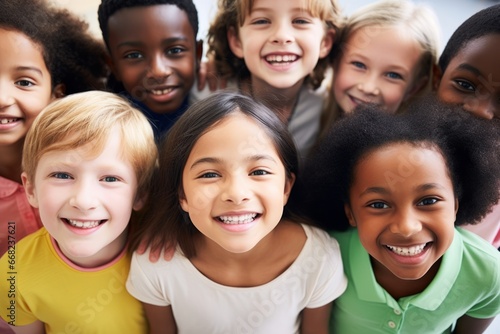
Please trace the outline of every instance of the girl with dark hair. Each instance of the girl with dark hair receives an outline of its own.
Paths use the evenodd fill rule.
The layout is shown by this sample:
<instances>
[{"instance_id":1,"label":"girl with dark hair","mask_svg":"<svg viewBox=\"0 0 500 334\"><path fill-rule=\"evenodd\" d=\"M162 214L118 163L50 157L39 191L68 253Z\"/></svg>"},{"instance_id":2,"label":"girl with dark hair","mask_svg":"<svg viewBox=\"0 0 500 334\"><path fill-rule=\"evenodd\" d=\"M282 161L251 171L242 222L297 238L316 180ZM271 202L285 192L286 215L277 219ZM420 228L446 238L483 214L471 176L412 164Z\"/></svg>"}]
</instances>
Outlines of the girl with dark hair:
<instances>
[{"instance_id":1,"label":"girl with dark hair","mask_svg":"<svg viewBox=\"0 0 500 334\"><path fill-rule=\"evenodd\" d=\"M233 333L251 331L259 333L326 333L331 302L345 290L346 284L337 242L325 232L297 220L285 207L297 173L298 158L294 144L284 125L272 111L248 97L233 93L218 93L192 106L174 125L160 148L159 168L142 219L142 230L138 231L132 245L134 250L142 239L151 248L141 256L134 252L127 288L132 295L142 301L153 333L177 331L187 333ZM149 262L149 252L158 249L169 249L179 245L171 261L161 259L155 263Z\"/></svg>"}]
</instances>

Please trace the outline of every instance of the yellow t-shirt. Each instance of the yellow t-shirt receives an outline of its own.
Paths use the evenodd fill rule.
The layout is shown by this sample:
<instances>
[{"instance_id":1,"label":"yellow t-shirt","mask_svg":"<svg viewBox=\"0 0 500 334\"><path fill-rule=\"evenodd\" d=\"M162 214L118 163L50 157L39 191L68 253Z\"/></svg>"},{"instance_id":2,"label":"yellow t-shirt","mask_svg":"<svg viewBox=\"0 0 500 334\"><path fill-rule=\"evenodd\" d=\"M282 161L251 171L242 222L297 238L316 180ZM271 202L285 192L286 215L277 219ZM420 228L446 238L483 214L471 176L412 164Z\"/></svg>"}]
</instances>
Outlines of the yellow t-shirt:
<instances>
[{"instance_id":1,"label":"yellow t-shirt","mask_svg":"<svg viewBox=\"0 0 500 334\"><path fill-rule=\"evenodd\" d=\"M60 252L44 227L38 231L26 237L0 259L0 317L12 325L18 326L27 325L37 320L43 321L47 334L54 333L96 333L110 334L119 333L147 333L147 327L142 305L127 292L125 285L130 266L130 258L125 251L112 262L102 267L89 269L79 267L67 260Z\"/></svg>"}]
</instances>

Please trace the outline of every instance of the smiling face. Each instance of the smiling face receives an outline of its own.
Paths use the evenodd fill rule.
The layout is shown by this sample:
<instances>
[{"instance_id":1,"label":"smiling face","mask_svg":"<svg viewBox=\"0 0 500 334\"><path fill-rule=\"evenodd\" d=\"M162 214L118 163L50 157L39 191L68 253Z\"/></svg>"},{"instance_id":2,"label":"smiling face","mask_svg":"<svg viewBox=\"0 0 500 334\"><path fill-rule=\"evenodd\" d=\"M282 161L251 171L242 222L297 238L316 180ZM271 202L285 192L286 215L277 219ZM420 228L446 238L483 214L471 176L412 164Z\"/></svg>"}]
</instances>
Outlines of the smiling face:
<instances>
[{"instance_id":1,"label":"smiling face","mask_svg":"<svg viewBox=\"0 0 500 334\"><path fill-rule=\"evenodd\" d=\"M238 57L243 59L251 75L253 85L282 89L290 88L302 84L303 79L311 73L320 59L326 57L330 50L333 42L333 31L326 31L325 24L318 18L312 16L304 5L307 3L302 0L255 0L251 12L245 19L238 32L231 28L228 34L228 39L232 52Z\"/></svg>"},{"instance_id":2,"label":"smiling face","mask_svg":"<svg viewBox=\"0 0 500 334\"><path fill-rule=\"evenodd\" d=\"M42 109L52 101L51 77L42 55L41 48L22 33L12 30L7 30L0 28L0 140L0 146L11 145L22 142L35 117L40 113Z\"/></svg>"},{"instance_id":3,"label":"smiling face","mask_svg":"<svg viewBox=\"0 0 500 334\"><path fill-rule=\"evenodd\" d=\"M126 240L126 230L132 210L140 208L140 202L136 200L137 178L131 163L123 158L120 127L116 126L110 133L102 152L96 157L89 157L87 145L72 151L51 151L43 154L38 163L33 184L23 172L23 180L30 203L39 209L41 219L45 228L56 241L63 254L76 264L86 267L94 267L102 265L112 260L123 250Z\"/></svg>"},{"instance_id":4,"label":"smiling face","mask_svg":"<svg viewBox=\"0 0 500 334\"><path fill-rule=\"evenodd\" d=\"M293 181L286 177L285 168L270 138L255 121L241 113L236 112L217 123L207 132L199 138L191 151L183 171L183 196L180 201L183 210L189 213L190 218L195 227L205 236L229 252L234 253L247 252L253 248L276 227L280 220L292 186Z\"/></svg>"},{"instance_id":5,"label":"smiling face","mask_svg":"<svg viewBox=\"0 0 500 334\"><path fill-rule=\"evenodd\" d=\"M175 5L156 5L149 6L126 8L122 9L111 16L108 21L109 33L108 43L112 61L113 72L118 81L122 82L126 91L153 111L160 114L175 112L182 104L193 85L196 74L196 67L201 55L201 48L197 45L194 31L190 24L186 13Z\"/></svg>"},{"instance_id":6,"label":"smiling face","mask_svg":"<svg viewBox=\"0 0 500 334\"><path fill-rule=\"evenodd\" d=\"M449 174L442 155L433 149L398 143L383 147L369 154L359 162L354 171L353 182L350 191L350 204L345 207L351 225L357 227L361 242L371 257L375 273L381 273L406 280L415 280L424 276L438 262L450 245L454 236L454 226L457 204Z\"/></svg>"},{"instance_id":7,"label":"smiling face","mask_svg":"<svg viewBox=\"0 0 500 334\"><path fill-rule=\"evenodd\" d=\"M500 34L491 34L473 40L466 44L449 63L444 72L437 91L439 99L447 103L462 105L464 109L480 117L488 119L500 118L500 68L499 64L500 54Z\"/></svg>"},{"instance_id":8,"label":"smiling face","mask_svg":"<svg viewBox=\"0 0 500 334\"><path fill-rule=\"evenodd\" d=\"M357 105L364 103L373 103L379 105L385 110L392 113L396 112L403 101L411 95L411 91L415 87L416 75L422 54L422 49L417 42L409 36L399 27L382 27L371 26L361 28L352 32L342 49L338 62L335 66L335 74L333 82L333 92L335 100L343 111L347 113L352 112Z\"/></svg>"}]
</instances>

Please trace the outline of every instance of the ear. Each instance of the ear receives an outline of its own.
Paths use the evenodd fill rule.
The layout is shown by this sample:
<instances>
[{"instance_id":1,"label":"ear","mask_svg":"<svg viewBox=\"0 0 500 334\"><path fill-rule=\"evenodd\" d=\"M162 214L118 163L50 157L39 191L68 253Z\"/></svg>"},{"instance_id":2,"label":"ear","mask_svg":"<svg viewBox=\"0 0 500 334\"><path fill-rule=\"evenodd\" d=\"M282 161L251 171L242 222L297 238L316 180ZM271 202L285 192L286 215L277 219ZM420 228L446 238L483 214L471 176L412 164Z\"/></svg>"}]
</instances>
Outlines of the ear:
<instances>
[{"instance_id":1,"label":"ear","mask_svg":"<svg viewBox=\"0 0 500 334\"><path fill-rule=\"evenodd\" d=\"M296 177L294 173L291 173L290 177L287 177L285 181L283 204L285 206L290 196L291 191L293 187Z\"/></svg>"},{"instance_id":2,"label":"ear","mask_svg":"<svg viewBox=\"0 0 500 334\"><path fill-rule=\"evenodd\" d=\"M243 58L243 48L241 42L239 38L238 33L234 27L230 27L227 32L227 37L229 45L230 48L234 55L239 58Z\"/></svg>"},{"instance_id":3,"label":"ear","mask_svg":"<svg viewBox=\"0 0 500 334\"><path fill-rule=\"evenodd\" d=\"M21 175L22 183L24 187L25 191L28 201L33 207L38 208L38 202L37 197L35 191L34 184L32 184L29 180L27 175L24 171Z\"/></svg>"},{"instance_id":4,"label":"ear","mask_svg":"<svg viewBox=\"0 0 500 334\"><path fill-rule=\"evenodd\" d=\"M133 204L132 208L134 211L138 211L142 209L143 208L145 204L147 199L147 195L141 195L137 194Z\"/></svg>"},{"instance_id":5,"label":"ear","mask_svg":"<svg viewBox=\"0 0 500 334\"><path fill-rule=\"evenodd\" d=\"M105 57L105 62L110 70L115 79L119 82L121 82L121 78L119 75L119 71L117 71L116 66L111 56L108 51Z\"/></svg>"},{"instance_id":6,"label":"ear","mask_svg":"<svg viewBox=\"0 0 500 334\"><path fill-rule=\"evenodd\" d=\"M330 52L332 48L335 38L335 31L332 29L327 29L326 33L321 43L320 50L319 58L321 59L327 56Z\"/></svg>"},{"instance_id":7,"label":"ear","mask_svg":"<svg viewBox=\"0 0 500 334\"><path fill-rule=\"evenodd\" d=\"M54 100L54 99L58 99L64 97L65 95L66 88L65 84L61 83L54 87L51 98Z\"/></svg>"},{"instance_id":8,"label":"ear","mask_svg":"<svg viewBox=\"0 0 500 334\"><path fill-rule=\"evenodd\" d=\"M356 227L357 226L356 221L354 217L351 209L349 204L344 204L344 210L350 225L354 227Z\"/></svg>"},{"instance_id":9,"label":"ear","mask_svg":"<svg viewBox=\"0 0 500 334\"><path fill-rule=\"evenodd\" d=\"M434 91L437 91L441 81L443 73L440 67L436 64L433 65L432 80L432 87Z\"/></svg>"},{"instance_id":10,"label":"ear","mask_svg":"<svg viewBox=\"0 0 500 334\"><path fill-rule=\"evenodd\" d=\"M196 43L196 68L199 69L199 67L203 54L203 42L202 40L198 40Z\"/></svg>"},{"instance_id":11,"label":"ear","mask_svg":"<svg viewBox=\"0 0 500 334\"><path fill-rule=\"evenodd\" d=\"M457 214L459 206L459 202L457 198L455 198L455 215Z\"/></svg>"}]
</instances>

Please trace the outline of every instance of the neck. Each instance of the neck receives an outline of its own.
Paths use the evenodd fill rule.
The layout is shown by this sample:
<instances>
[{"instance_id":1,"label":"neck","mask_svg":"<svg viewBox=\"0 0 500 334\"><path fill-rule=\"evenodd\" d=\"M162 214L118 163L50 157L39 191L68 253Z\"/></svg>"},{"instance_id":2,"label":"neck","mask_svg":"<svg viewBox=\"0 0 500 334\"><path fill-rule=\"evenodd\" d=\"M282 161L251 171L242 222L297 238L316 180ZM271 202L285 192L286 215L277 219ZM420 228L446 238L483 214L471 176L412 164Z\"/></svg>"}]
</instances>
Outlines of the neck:
<instances>
[{"instance_id":1,"label":"neck","mask_svg":"<svg viewBox=\"0 0 500 334\"><path fill-rule=\"evenodd\" d=\"M24 143L23 141L7 146L0 146L0 176L16 182L21 183L21 171L22 151Z\"/></svg>"},{"instance_id":2,"label":"neck","mask_svg":"<svg viewBox=\"0 0 500 334\"><path fill-rule=\"evenodd\" d=\"M382 287L396 300L423 292L430 284L432 282L436 275L440 265L440 260L435 263L427 272L425 275L418 279L412 280L402 279L396 276L383 265L371 257L371 261L375 277L378 284Z\"/></svg>"},{"instance_id":3,"label":"neck","mask_svg":"<svg viewBox=\"0 0 500 334\"><path fill-rule=\"evenodd\" d=\"M242 85L242 90L249 94L257 100L264 104L269 108L274 111L285 124L292 118L293 113L298 101L299 94L303 83L303 79L291 87L283 88L277 88L262 82L250 79L246 84Z\"/></svg>"}]
</instances>

